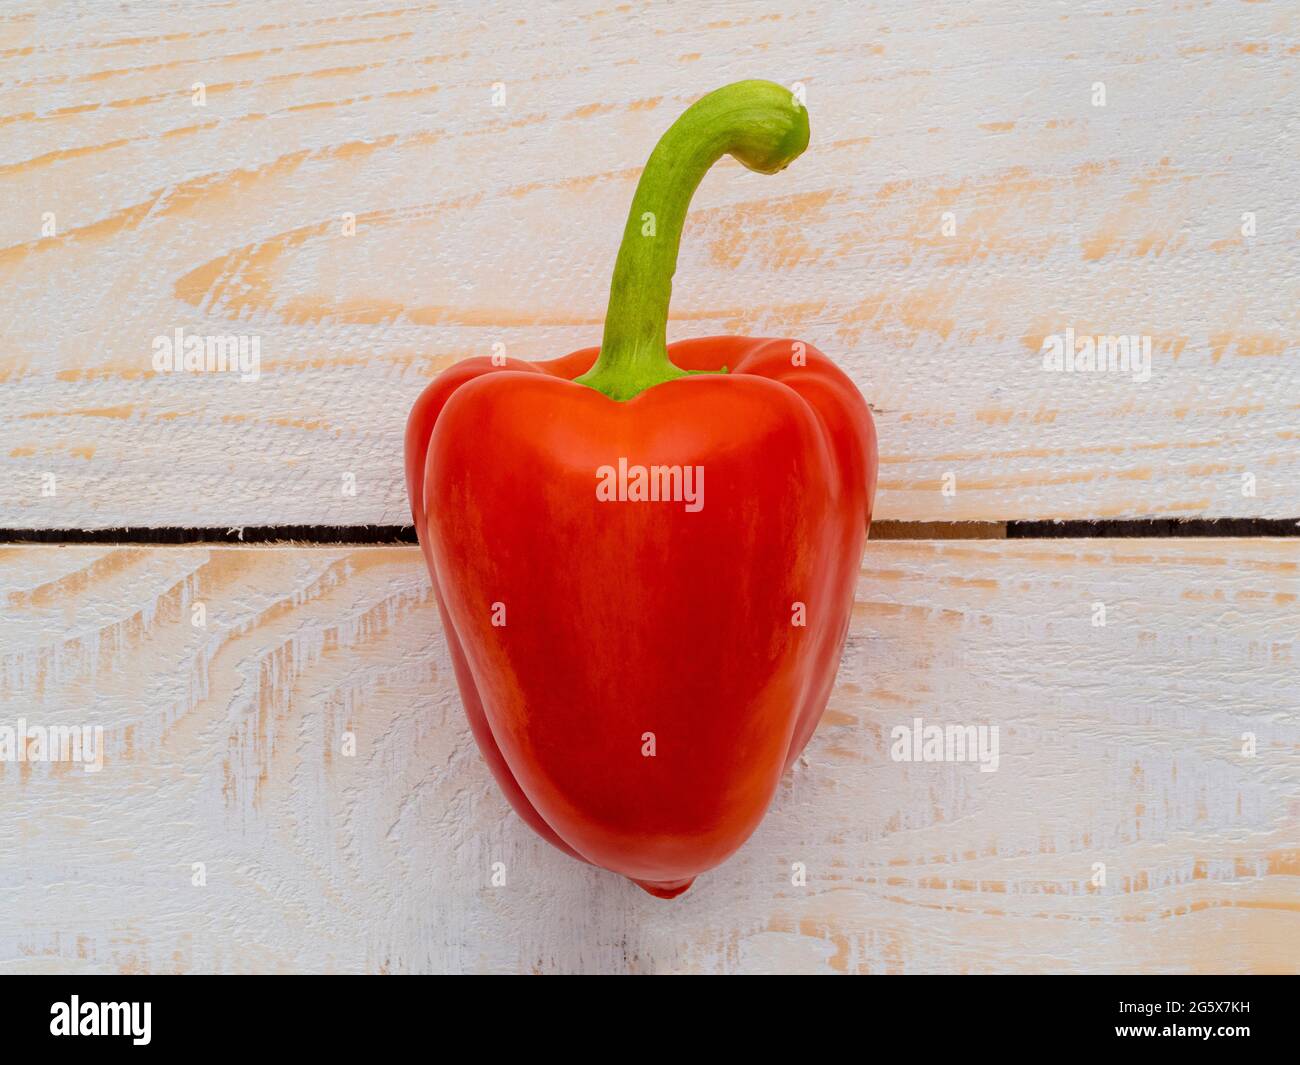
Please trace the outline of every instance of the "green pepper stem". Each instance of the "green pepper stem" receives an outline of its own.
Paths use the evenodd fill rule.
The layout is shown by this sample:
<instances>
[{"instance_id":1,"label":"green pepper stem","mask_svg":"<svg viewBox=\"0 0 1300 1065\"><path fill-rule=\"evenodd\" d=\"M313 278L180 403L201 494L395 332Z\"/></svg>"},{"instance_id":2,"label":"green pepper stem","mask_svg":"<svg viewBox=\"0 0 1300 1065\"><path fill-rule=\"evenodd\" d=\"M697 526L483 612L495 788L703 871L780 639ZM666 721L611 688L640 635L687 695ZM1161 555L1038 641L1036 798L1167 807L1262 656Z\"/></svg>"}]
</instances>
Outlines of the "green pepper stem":
<instances>
[{"instance_id":1,"label":"green pepper stem","mask_svg":"<svg viewBox=\"0 0 1300 1065\"><path fill-rule=\"evenodd\" d=\"M688 108L664 134L651 155L637 185L613 273L600 353L591 370L576 379L621 402L654 385L688 375L670 361L666 346L666 323L684 221L692 196L707 171L723 154L730 154L748 168L761 173L775 173L785 168L806 149L810 137L807 111L791 91L771 82L754 80L731 84L708 94Z\"/></svg>"}]
</instances>

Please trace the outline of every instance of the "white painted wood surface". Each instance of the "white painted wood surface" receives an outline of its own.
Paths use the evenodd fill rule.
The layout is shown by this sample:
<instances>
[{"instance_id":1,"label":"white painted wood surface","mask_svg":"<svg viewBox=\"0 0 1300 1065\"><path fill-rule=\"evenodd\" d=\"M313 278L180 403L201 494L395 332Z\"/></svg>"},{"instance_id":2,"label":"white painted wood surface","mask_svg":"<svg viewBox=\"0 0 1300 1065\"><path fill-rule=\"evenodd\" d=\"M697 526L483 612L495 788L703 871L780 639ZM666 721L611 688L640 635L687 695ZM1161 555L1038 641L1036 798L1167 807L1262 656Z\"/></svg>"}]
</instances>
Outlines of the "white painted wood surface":
<instances>
[{"instance_id":1,"label":"white painted wood surface","mask_svg":"<svg viewBox=\"0 0 1300 1065\"><path fill-rule=\"evenodd\" d=\"M409 402L439 369L501 343L516 357L547 358L595 341L623 218L639 168L662 129L696 96L729 80L758 76L806 86L814 142L788 172L764 179L725 162L701 186L685 237L670 335L800 335L845 365L874 407L882 450L878 519L917 521L1300 515L1300 234L1295 217L1300 9L1295 3L867 3L658 5L458 5L234 3L3 6L0 29L0 528L406 523L400 437ZM105 767L0 763L0 971L1152 971L1300 972L1300 701L1296 681L1300 549L1295 541L902 542L869 544L848 648L828 716L751 842L671 904L550 850L510 814L469 739L419 553L401 548L0 547L0 724L105 726ZM1041 338L1066 331L1152 337L1152 379L1044 373ZM1000 769L892 761L891 728L924 722L999 726ZM153 372L153 340L174 332L259 338L260 379Z\"/></svg>"},{"instance_id":2,"label":"white painted wood surface","mask_svg":"<svg viewBox=\"0 0 1300 1065\"><path fill-rule=\"evenodd\" d=\"M868 544L846 656L826 719L757 833L734 858L668 904L613 876L575 863L533 837L499 796L465 726L420 557L415 549L20 547L0 550L0 721L105 726L108 758L100 773L50 764L0 765L0 971L54 971L967 971L1300 972L1300 703L1295 682L1300 561L1293 541L900 542ZM892 761L891 729L920 717L926 722L998 725L1000 768ZM791 862L807 863L807 887L791 885ZM507 885L491 887L491 864L505 862ZM1255 735L1257 757L1242 757L1242 733ZM356 734L356 756L342 755L342 733ZM1107 604L1107 626L1091 625L1096 602ZM191 625L193 605L206 604L206 627ZM205 863L206 886L192 886L194 862ZM1094 887L1095 863L1105 863L1106 885Z\"/></svg>"},{"instance_id":3,"label":"white painted wood surface","mask_svg":"<svg viewBox=\"0 0 1300 1065\"><path fill-rule=\"evenodd\" d=\"M455 360L505 344L512 355L549 358L598 337L612 261L637 172L661 131L690 100L726 81L757 75L807 87L813 147L784 174L764 179L725 163L703 183L686 233L670 335L728 332L803 336L851 371L877 412L882 457L878 518L921 520L1237 515L1287 517L1300 513L1298 443L1300 256L1294 199L1300 99L1300 9L1294 2L1024 5L1016 0L866 3L658 5L393 5L377 0L309 5L246 0L232 3L4 6L0 30L0 528L405 523L399 447L405 411L428 377ZM1151 380L1043 373L1040 339L1069 327L1086 334L1149 334L1155 345ZM260 380L152 371L153 343L176 330L259 338ZM356 215L356 236L340 235L346 213ZM205 107L192 105L194 83L206 84Z\"/></svg>"}]
</instances>

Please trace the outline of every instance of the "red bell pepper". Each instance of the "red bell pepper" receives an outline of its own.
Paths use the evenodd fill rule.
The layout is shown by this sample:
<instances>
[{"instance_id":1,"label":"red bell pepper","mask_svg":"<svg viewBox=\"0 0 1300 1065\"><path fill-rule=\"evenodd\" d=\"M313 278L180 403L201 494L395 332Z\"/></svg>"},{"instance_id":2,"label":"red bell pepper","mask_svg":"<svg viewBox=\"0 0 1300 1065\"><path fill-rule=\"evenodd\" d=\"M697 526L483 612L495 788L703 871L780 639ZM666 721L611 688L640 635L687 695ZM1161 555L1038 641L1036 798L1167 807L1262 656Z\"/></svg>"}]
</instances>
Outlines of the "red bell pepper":
<instances>
[{"instance_id":1,"label":"red bell pepper","mask_svg":"<svg viewBox=\"0 0 1300 1065\"><path fill-rule=\"evenodd\" d=\"M666 322L683 221L693 192L709 167L725 153L761 174L779 172L806 148L807 110L780 85L752 80L717 89L688 108L659 142L639 180L615 267L601 345L546 362L469 358L444 372L426 388L411 411L406 436L408 492L465 709L480 751L516 812L539 834L566 853L629 877L652 894L672 898L739 848L759 823L783 774L806 745L829 699L848 625L874 494L877 460L873 419L853 382L812 346L786 339L711 337L665 345Z\"/></svg>"}]
</instances>

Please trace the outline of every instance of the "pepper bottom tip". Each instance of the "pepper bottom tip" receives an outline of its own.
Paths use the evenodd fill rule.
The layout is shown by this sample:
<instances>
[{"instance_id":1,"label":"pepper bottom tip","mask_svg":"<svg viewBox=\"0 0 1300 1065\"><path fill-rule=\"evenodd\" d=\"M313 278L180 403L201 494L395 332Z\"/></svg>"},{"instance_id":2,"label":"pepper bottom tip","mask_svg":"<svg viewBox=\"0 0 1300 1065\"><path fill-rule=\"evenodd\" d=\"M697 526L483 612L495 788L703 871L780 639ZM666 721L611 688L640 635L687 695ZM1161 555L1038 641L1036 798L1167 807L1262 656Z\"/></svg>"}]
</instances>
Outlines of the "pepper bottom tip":
<instances>
[{"instance_id":1,"label":"pepper bottom tip","mask_svg":"<svg viewBox=\"0 0 1300 1065\"><path fill-rule=\"evenodd\" d=\"M633 879L632 882L653 896L663 899L673 899L688 890L693 883L694 877L679 880L660 882L645 881Z\"/></svg>"}]
</instances>

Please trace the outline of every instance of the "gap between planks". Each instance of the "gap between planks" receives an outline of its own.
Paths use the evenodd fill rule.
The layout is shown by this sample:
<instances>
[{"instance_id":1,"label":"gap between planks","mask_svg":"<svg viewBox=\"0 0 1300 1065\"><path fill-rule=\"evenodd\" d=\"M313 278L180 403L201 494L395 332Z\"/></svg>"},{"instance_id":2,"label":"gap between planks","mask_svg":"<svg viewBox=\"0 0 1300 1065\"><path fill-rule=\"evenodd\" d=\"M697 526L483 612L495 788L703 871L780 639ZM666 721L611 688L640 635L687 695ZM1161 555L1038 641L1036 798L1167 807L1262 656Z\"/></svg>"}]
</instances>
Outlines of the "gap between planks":
<instances>
[{"instance_id":1,"label":"gap between planks","mask_svg":"<svg viewBox=\"0 0 1300 1065\"><path fill-rule=\"evenodd\" d=\"M1225 519L1172 519L1085 521L925 522L881 521L871 524L870 541L906 540L966 540L1220 537L1225 538L1300 537L1300 519L1229 518ZM122 544L143 545L268 544L344 546L417 544L414 526L357 526L287 525L248 527L57 529L0 529L0 544Z\"/></svg>"}]
</instances>

